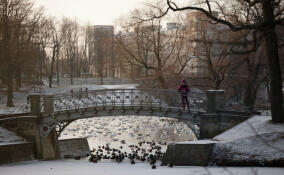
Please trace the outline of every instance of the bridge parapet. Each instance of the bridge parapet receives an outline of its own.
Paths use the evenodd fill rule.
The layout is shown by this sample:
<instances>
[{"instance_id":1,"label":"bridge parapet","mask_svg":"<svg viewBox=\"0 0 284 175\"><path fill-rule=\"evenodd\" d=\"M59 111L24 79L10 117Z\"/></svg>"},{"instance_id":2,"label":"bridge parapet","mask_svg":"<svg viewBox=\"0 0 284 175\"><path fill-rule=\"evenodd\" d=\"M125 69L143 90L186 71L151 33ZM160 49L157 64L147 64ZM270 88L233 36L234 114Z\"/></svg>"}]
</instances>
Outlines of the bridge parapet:
<instances>
[{"instance_id":1,"label":"bridge parapet","mask_svg":"<svg viewBox=\"0 0 284 175\"><path fill-rule=\"evenodd\" d=\"M58 154L58 147L57 139L61 132L73 121L79 119L106 116L136 115L137 116L153 116L174 118L187 124L193 131L198 138L210 138L230 127L233 127L236 123L246 119L238 117L242 114L231 115L232 111L220 112L225 103L224 92L222 91L217 92L211 90L208 94L191 92L189 95L191 110L190 112L181 108L181 101L179 92L175 90L147 89L103 89L94 91L82 90L76 92L72 91L68 93L56 94L45 94L47 95L34 94L30 96L30 105L31 113L37 116L34 122L34 134L37 139L36 142L37 154L39 158L46 159L55 158ZM24 123L28 121L24 118L20 118L24 120L18 123L29 133L30 128ZM8 122L13 125L16 123L13 118L4 118L1 123ZM14 128L11 125L6 128Z\"/></svg>"},{"instance_id":2,"label":"bridge parapet","mask_svg":"<svg viewBox=\"0 0 284 175\"><path fill-rule=\"evenodd\" d=\"M175 90L155 89L113 89L91 90L91 91L86 89L74 92L57 94L51 95L46 95L34 96L30 99L37 99L30 103L36 106L31 106L32 111L38 112L39 111L45 113L51 113L69 110L80 109L84 108L97 107L137 106L149 107L172 108L181 108L181 103L180 96L179 92ZM206 107L206 94L204 93L192 92L189 94L189 98L191 109L198 111L205 111ZM40 106L42 109L36 109ZM36 103L41 103L39 105Z\"/></svg>"},{"instance_id":3,"label":"bridge parapet","mask_svg":"<svg viewBox=\"0 0 284 175\"><path fill-rule=\"evenodd\" d=\"M78 119L106 116L133 115L168 117L191 122L195 124L199 124L201 115L205 113L210 114L222 115L224 113L219 111L225 107L225 92L220 90L211 90L206 93L191 92L189 95L190 107L190 111L182 109L180 93L176 90L152 89L107 89L87 91L87 90L80 90L80 91L50 95L51 94L32 96L30 104L36 106L31 106L32 112L40 116L41 130L44 136L48 134L58 125L62 124L63 127L59 127L58 134L71 122ZM40 105L41 109L37 109ZM226 115L231 113L230 111Z\"/></svg>"},{"instance_id":4,"label":"bridge parapet","mask_svg":"<svg viewBox=\"0 0 284 175\"><path fill-rule=\"evenodd\" d=\"M223 90L208 90L207 93L207 113L215 113L219 110L224 110L225 106L225 91Z\"/></svg>"}]
</instances>

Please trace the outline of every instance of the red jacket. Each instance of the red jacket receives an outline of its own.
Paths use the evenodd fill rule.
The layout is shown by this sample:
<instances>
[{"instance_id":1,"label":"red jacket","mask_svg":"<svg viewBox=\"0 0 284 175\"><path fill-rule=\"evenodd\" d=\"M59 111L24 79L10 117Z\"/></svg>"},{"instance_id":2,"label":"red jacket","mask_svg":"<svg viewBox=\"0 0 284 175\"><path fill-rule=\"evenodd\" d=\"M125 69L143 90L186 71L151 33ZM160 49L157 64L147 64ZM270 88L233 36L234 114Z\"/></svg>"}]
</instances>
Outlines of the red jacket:
<instances>
[{"instance_id":1,"label":"red jacket","mask_svg":"<svg viewBox=\"0 0 284 175\"><path fill-rule=\"evenodd\" d=\"M190 90L189 86L186 84L182 84L184 85L180 85L180 87L178 89L179 93L180 91L182 96L187 96Z\"/></svg>"}]
</instances>

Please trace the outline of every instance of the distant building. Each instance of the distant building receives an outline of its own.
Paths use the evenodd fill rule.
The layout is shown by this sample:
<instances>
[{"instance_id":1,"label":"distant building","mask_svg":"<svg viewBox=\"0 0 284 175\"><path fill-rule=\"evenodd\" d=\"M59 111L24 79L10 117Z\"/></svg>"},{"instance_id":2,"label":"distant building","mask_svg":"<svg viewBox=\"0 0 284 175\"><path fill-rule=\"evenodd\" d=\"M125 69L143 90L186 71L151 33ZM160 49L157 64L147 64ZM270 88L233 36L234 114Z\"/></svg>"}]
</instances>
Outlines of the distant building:
<instances>
[{"instance_id":1,"label":"distant building","mask_svg":"<svg viewBox=\"0 0 284 175\"><path fill-rule=\"evenodd\" d=\"M210 20L204 13L197 11L192 11L187 14L186 23L187 34L191 41L191 47L188 49L191 49L191 55L192 59L188 62L189 67L186 72L193 75L202 76L208 74L208 70L206 61L205 61L201 43L203 33L201 32L207 32L205 33L209 35L213 32L212 31L216 30L216 25L211 24ZM215 14L217 17L217 13L212 13ZM198 41L196 42L193 41Z\"/></svg>"},{"instance_id":2,"label":"distant building","mask_svg":"<svg viewBox=\"0 0 284 175\"><path fill-rule=\"evenodd\" d=\"M182 25L179 23L167 23L167 30L170 31L168 30L173 30L178 29L179 25L180 26Z\"/></svg>"},{"instance_id":3,"label":"distant building","mask_svg":"<svg viewBox=\"0 0 284 175\"><path fill-rule=\"evenodd\" d=\"M92 65L90 65L90 73L94 76L100 77L104 77L113 76L114 72L113 71L113 48L114 30L114 26L110 25L93 25L95 26L90 26L88 27L87 36L87 41L89 58Z\"/></svg>"}]
</instances>

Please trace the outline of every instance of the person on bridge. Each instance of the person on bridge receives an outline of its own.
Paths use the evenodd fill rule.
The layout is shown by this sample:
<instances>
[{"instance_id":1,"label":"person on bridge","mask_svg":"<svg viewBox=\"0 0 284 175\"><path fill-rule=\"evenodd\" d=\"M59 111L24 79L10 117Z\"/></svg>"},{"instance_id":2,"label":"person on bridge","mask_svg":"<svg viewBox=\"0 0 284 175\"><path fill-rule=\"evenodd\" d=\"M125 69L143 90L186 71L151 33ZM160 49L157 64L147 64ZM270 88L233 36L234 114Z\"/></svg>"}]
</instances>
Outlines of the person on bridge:
<instances>
[{"instance_id":1,"label":"person on bridge","mask_svg":"<svg viewBox=\"0 0 284 175\"><path fill-rule=\"evenodd\" d=\"M183 109L185 109L185 105L189 111L190 110L188 96L188 94L190 90L189 86L187 84L186 80L184 79L183 78L182 83L179 87L178 90L181 94L182 105Z\"/></svg>"}]
</instances>

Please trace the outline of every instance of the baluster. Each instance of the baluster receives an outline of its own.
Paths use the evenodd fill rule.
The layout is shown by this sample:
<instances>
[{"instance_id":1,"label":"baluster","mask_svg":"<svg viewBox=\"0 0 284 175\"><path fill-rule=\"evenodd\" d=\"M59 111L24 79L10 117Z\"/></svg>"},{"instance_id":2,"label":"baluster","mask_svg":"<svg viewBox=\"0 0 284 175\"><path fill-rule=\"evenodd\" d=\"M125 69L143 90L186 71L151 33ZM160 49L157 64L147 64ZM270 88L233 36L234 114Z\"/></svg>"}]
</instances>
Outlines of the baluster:
<instances>
[{"instance_id":1,"label":"baluster","mask_svg":"<svg viewBox=\"0 0 284 175\"><path fill-rule=\"evenodd\" d=\"M152 97L152 94L155 94L152 92L150 92L154 90L150 90L149 96L150 104L151 109L152 107L152 99L155 97Z\"/></svg>"},{"instance_id":2,"label":"baluster","mask_svg":"<svg viewBox=\"0 0 284 175\"><path fill-rule=\"evenodd\" d=\"M105 104L106 108L109 102L108 95L111 97L111 93L108 89L106 92L106 102ZM111 102L111 99L110 100Z\"/></svg>"},{"instance_id":3,"label":"baluster","mask_svg":"<svg viewBox=\"0 0 284 175\"><path fill-rule=\"evenodd\" d=\"M159 95L159 107L161 107L161 94L162 92L160 90Z\"/></svg>"},{"instance_id":4,"label":"baluster","mask_svg":"<svg viewBox=\"0 0 284 175\"><path fill-rule=\"evenodd\" d=\"M124 106L125 98L125 90L123 88L122 93L122 106Z\"/></svg>"},{"instance_id":5,"label":"baluster","mask_svg":"<svg viewBox=\"0 0 284 175\"><path fill-rule=\"evenodd\" d=\"M107 102L107 91L105 89L103 92L104 97L103 100L103 107L105 107Z\"/></svg>"},{"instance_id":6,"label":"baluster","mask_svg":"<svg viewBox=\"0 0 284 175\"><path fill-rule=\"evenodd\" d=\"M95 107L97 107L97 95L96 91L94 91L94 95L93 100L94 98Z\"/></svg>"},{"instance_id":7,"label":"baluster","mask_svg":"<svg viewBox=\"0 0 284 175\"><path fill-rule=\"evenodd\" d=\"M68 111L69 101L68 97L64 98L65 97L61 97L64 101L65 99L65 102L63 107L66 111L67 109ZM62 109L61 108L61 110L62 110Z\"/></svg>"},{"instance_id":8,"label":"baluster","mask_svg":"<svg viewBox=\"0 0 284 175\"><path fill-rule=\"evenodd\" d=\"M70 93L71 91L71 98L73 98L73 89L71 89Z\"/></svg>"},{"instance_id":9,"label":"baluster","mask_svg":"<svg viewBox=\"0 0 284 175\"><path fill-rule=\"evenodd\" d=\"M143 93L145 93L141 90L138 95L140 104L141 107L143 104L143 95L144 97Z\"/></svg>"},{"instance_id":10,"label":"baluster","mask_svg":"<svg viewBox=\"0 0 284 175\"><path fill-rule=\"evenodd\" d=\"M88 88L85 88L85 98L88 98Z\"/></svg>"},{"instance_id":11,"label":"baluster","mask_svg":"<svg viewBox=\"0 0 284 175\"><path fill-rule=\"evenodd\" d=\"M131 105L132 107L133 103L133 90L132 88L130 94L131 100L130 98Z\"/></svg>"},{"instance_id":12,"label":"baluster","mask_svg":"<svg viewBox=\"0 0 284 175\"><path fill-rule=\"evenodd\" d=\"M112 92L113 96L113 108L115 106L116 102L116 90L113 90L113 94Z\"/></svg>"},{"instance_id":13,"label":"baluster","mask_svg":"<svg viewBox=\"0 0 284 175\"><path fill-rule=\"evenodd\" d=\"M147 97L147 99L145 99L145 105L148 106L149 106L149 95L148 91L145 90L145 97Z\"/></svg>"}]
</instances>

